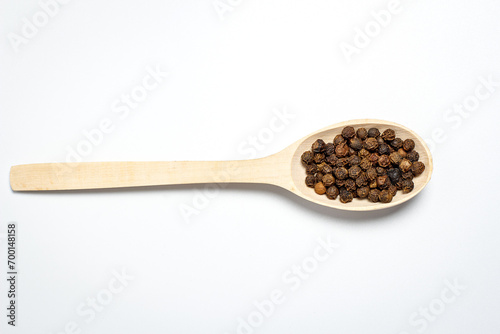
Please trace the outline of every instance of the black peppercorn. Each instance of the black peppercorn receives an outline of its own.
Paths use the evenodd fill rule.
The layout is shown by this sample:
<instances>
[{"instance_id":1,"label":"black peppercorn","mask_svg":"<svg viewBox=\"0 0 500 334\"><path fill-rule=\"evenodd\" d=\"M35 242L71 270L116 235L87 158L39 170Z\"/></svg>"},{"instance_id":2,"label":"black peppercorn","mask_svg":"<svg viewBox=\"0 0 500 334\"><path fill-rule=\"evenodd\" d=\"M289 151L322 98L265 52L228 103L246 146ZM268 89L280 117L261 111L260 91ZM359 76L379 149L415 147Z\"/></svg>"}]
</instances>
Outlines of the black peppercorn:
<instances>
[{"instance_id":1,"label":"black peppercorn","mask_svg":"<svg viewBox=\"0 0 500 334\"><path fill-rule=\"evenodd\" d=\"M406 179L402 181L402 190L404 194L411 192L414 188L414 184L412 180Z\"/></svg>"},{"instance_id":2,"label":"black peppercorn","mask_svg":"<svg viewBox=\"0 0 500 334\"><path fill-rule=\"evenodd\" d=\"M385 168L389 166L391 163L388 155L381 155L378 161L378 165Z\"/></svg>"},{"instance_id":3,"label":"black peppercorn","mask_svg":"<svg viewBox=\"0 0 500 334\"><path fill-rule=\"evenodd\" d=\"M372 167L370 168L366 171L366 172L368 179L372 181L375 180L378 175L376 168Z\"/></svg>"},{"instance_id":4,"label":"black peppercorn","mask_svg":"<svg viewBox=\"0 0 500 334\"><path fill-rule=\"evenodd\" d=\"M379 198L380 202L384 203L388 203L392 201L393 197L389 190L382 190L379 195Z\"/></svg>"},{"instance_id":5,"label":"black peppercorn","mask_svg":"<svg viewBox=\"0 0 500 334\"><path fill-rule=\"evenodd\" d=\"M318 170L317 165L315 164L310 164L306 166L306 173L309 174L315 174Z\"/></svg>"},{"instance_id":6,"label":"black peppercorn","mask_svg":"<svg viewBox=\"0 0 500 334\"><path fill-rule=\"evenodd\" d=\"M391 147L397 150L398 149L402 148L403 144L403 140L400 138L395 138L394 140L390 142Z\"/></svg>"},{"instance_id":7,"label":"black peppercorn","mask_svg":"<svg viewBox=\"0 0 500 334\"><path fill-rule=\"evenodd\" d=\"M325 154L328 156L334 155L335 153L335 147L333 143L327 143L325 146Z\"/></svg>"},{"instance_id":8,"label":"black peppercorn","mask_svg":"<svg viewBox=\"0 0 500 334\"><path fill-rule=\"evenodd\" d=\"M309 187L314 187L314 186L316 182L316 180L314 176L312 175L307 175L305 181L306 185Z\"/></svg>"},{"instance_id":9,"label":"black peppercorn","mask_svg":"<svg viewBox=\"0 0 500 334\"><path fill-rule=\"evenodd\" d=\"M306 165L312 162L313 158L313 153L310 151L306 151L302 154L301 158L302 162L304 162Z\"/></svg>"},{"instance_id":10,"label":"black peppercorn","mask_svg":"<svg viewBox=\"0 0 500 334\"><path fill-rule=\"evenodd\" d=\"M392 129L388 129L384 131L381 136L385 141L391 141L395 139L395 131Z\"/></svg>"},{"instance_id":11,"label":"black peppercorn","mask_svg":"<svg viewBox=\"0 0 500 334\"><path fill-rule=\"evenodd\" d=\"M347 139L350 138L354 137L357 134L352 126L346 126L342 131L342 136Z\"/></svg>"},{"instance_id":12,"label":"black peppercorn","mask_svg":"<svg viewBox=\"0 0 500 334\"><path fill-rule=\"evenodd\" d=\"M359 156L355 155L348 157L349 165L352 166L356 166L360 164L361 160L361 158Z\"/></svg>"},{"instance_id":13,"label":"black peppercorn","mask_svg":"<svg viewBox=\"0 0 500 334\"><path fill-rule=\"evenodd\" d=\"M364 148L362 149L358 152L358 156L361 158L364 158L369 156L370 155L369 151Z\"/></svg>"},{"instance_id":14,"label":"black peppercorn","mask_svg":"<svg viewBox=\"0 0 500 334\"><path fill-rule=\"evenodd\" d=\"M399 165L402 159L401 155L397 152L392 152L389 157L392 164Z\"/></svg>"},{"instance_id":15,"label":"black peppercorn","mask_svg":"<svg viewBox=\"0 0 500 334\"><path fill-rule=\"evenodd\" d=\"M335 147L335 152L337 157L341 158L342 157L346 157L349 153L349 146L345 143L341 143Z\"/></svg>"},{"instance_id":16,"label":"black peppercorn","mask_svg":"<svg viewBox=\"0 0 500 334\"><path fill-rule=\"evenodd\" d=\"M364 128L358 128L357 132L356 133L358 138L362 140L365 140L367 138L368 134L367 130Z\"/></svg>"},{"instance_id":17,"label":"black peppercorn","mask_svg":"<svg viewBox=\"0 0 500 334\"><path fill-rule=\"evenodd\" d=\"M322 178L322 182L325 187L329 187L334 184L335 180L335 179L332 174L325 174Z\"/></svg>"},{"instance_id":18,"label":"black peppercorn","mask_svg":"<svg viewBox=\"0 0 500 334\"><path fill-rule=\"evenodd\" d=\"M325 159L325 154L321 153L318 153L314 154L314 159L313 157L314 162L318 164L324 161Z\"/></svg>"},{"instance_id":19,"label":"black peppercorn","mask_svg":"<svg viewBox=\"0 0 500 334\"><path fill-rule=\"evenodd\" d=\"M401 172L399 168L392 168L387 171L387 174L390 179L392 183L392 184L396 184L401 178Z\"/></svg>"},{"instance_id":20,"label":"black peppercorn","mask_svg":"<svg viewBox=\"0 0 500 334\"><path fill-rule=\"evenodd\" d=\"M406 158L407 154L407 153L403 148L399 148L401 149L398 149L398 153L400 154L402 158Z\"/></svg>"},{"instance_id":21,"label":"black peppercorn","mask_svg":"<svg viewBox=\"0 0 500 334\"><path fill-rule=\"evenodd\" d=\"M336 146L340 144L345 142L345 140L343 136L339 134L340 135L337 135L334 139L333 144Z\"/></svg>"},{"instance_id":22,"label":"black peppercorn","mask_svg":"<svg viewBox=\"0 0 500 334\"><path fill-rule=\"evenodd\" d=\"M325 143L322 139L318 139L312 144L311 148L314 153L318 153L323 151L325 147Z\"/></svg>"},{"instance_id":23,"label":"black peppercorn","mask_svg":"<svg viewBox=\"0 0 500 334\"><path fill-rule=\"evenodd\" d=\"M350 178L348 179L347 179L345 183L345 187L348 191L353 192L356 190L356 184L354 180Z\"/></svg>"},{"instance_id":24,"label":"black peppercorn","mask_svg":"<svg viewBox=\"0 0 500 334\"><path fill-rule=\"evenodd\" d=\"M376 167L377 174L378 176L387 175L387 170L385 168L381 167Z\"/></svg>"},{"instance_id":25,"label":"black peppercorn","mask_svg":"<svg viewBox=\"0 0 500 334\"><path fill-rule=\"evenodd\" d=\"M352 177L350 178L355 179L359 177L362 172L362 169L358 166L354 166L348 169L349 177Z\"/></svg>"},{"instance_id":26,"label":"black peppercorn","mask_svg":"<svg viewBox=\"0 0 500 334\"><path fill-rule=\"evenodd\" d=\"M360 139L356 137L353 137L355 138L350 139L350 144L349 144L351 148L357 151L361 150L363 147L363 141Z\"/></svg>"},{"instance_id":27,"label":"black peppercorn","mask_svg":"<svg viewBox=\"0 0 500 334\"><path fill-rule=\"evenodd\" d=\"M344 167L340 167L336 169L334 173L336 178L339 179L346 179L348 176L348 170Z\"/></svg>"},{"instance_id":28,"label":"black peppercorn","mask_svg":"<svg viewBox=\"0 0 500 334\"><path fill-rule=\"evenodd\" d=\"M367 136L370 137L374 138L380 136L380 131L376 128L370 128L368 131Z\"/></svg>"},{"instance_id":29,"label":"black peppercorn","mask_svg":"<svg viewBox=\"0 0 500 334\"><path fill-rule=\"evenodd\" d=\"M372 164L368 158L363 158L360 162L359 166L364 170L366 170L371 167L372 167Z\"/></svg>"},{"instance_id":30,"label":"black peppercorn","mask_svg":"<svg viewBox=\"0 0 500 334\"><path fill-rule=\"evenodd\" d=\"M415 142L411 139L405 139L403 143L403 149L408 152L413 150L415 147Z\"/></svg>"},{"instance_id":31,"label":"black peppercorn","mask_svg":"<svg viewBox=\"0 0 500 334\"><path fill-rule=\"evenodd\" d=\"M368 197L368 196L370 189L368 187L364 186L357 189L357 194L359 198L364 198Z\"/></svg>"},{"instance_id":32,"label":"black peppercorn","mask_svg":"<svg viewBox=\"0 0 500 334\"><path fill-rule=\"evenodd\" d=\"M355 179L356 185L359 187L366 186L368 183L368 178L366 174L366 172L361 172L359 176Z\"/></svg>"},{"instance_id":33,"label":"black peppercorn","mask_svg":"<svg viewBox=\"0 0 500 334\"><path fill-rule=\"evenodd\" d=\"M417 151L413 150L407 153L407 155L406 159L407 159L412 162L415 162L419 160L419 155Z\"/></svg>"},{"instance_id":34,"label":"black peppercorn","mask_svg":"<svg viewBox=\"0 0 500 334\"><path fill-rule=\"evenodd\" d=\"M334 186L331 186L327 189L326 194L327 198L332 199L337 199L335 198L339 195L339 191L338 188Z\"/></svg>"},{"instance_id":35,"label":"black peppercorn","mask_svg":"<svg viewBox=\"0 0 500 334\"><path fill-rule=\"evenodd\" d=\"M417 162L413 162L411 168L410 168L412 173L414 176L418 176L423 173L424 169L425 171L425 166L422 162L416 161Z\"/></svg>"},{"instance_id":36,"label":"black peppercorn","mask_svg":"<svg viewBox=\"0 0 500 334\"><path fill-rule=\"evenodd\" d=\"M387 175L382 175L384 176L378 176L376 180L377 184L377 187L380 189L387 189L390 185L390 181Z\"/></svg>"},{"instance_id":37,"label":"black peppercorn","mask_svg":"<svg viewBox=\"0 0 500 334\"><path fill-rule=\"evenodd\" d=\"M379 201L379 197L380 191L377 189L371 189L369 192L368 196L368 200L371 202L375 202L374 203Z\"/></svg>"},{"instance_id":38,"label":"black peppercorn","mask_svg":"<svg viewBox=\"0 0 500 334\"><path fill-rule=\"evenodd\" d=\"M329 174L333 173L333 168L329 165L325 163L326 164L322 167L321 172L324 174Z\"/></svg>"},{"instance_id":39,"label":"black peppercorn","mask_svg":"<svg viewBox=\"0 0 500 334\"><path fill-rule=\"evenodd\" d=\"M365 143L365 148L369 151L373 151L377 149L379 145L378 141L374 138L373 138L369 137L371 138L366 139L364 143Z\"/></svg>"},{"instance_id":40,"label":"black peppercorn","mask_svg":"<svg viewBox=\"0 0 500 334\"><path fill-rule=\"evenodd\" d=\"M414 176L412 172L411 171L407 171L409 172L402 173L402 179L407 179L412 180Z\"/></svg>"},{"instance_id":41,"label":"black peppercorn","mask_svg":"<svg viewBox=\"0 0 500 334\"><path fill-rule=\"evenodd\" d=\"M409 171L411 167L412 163L407 159L403 159L400 163L399 166L402 172L404 173Z\"/></svg>"},{"instance_id":42,"label":"black peppercorn","mask_svg":"<svg viewBox=\"0 0 500 334\"><path fill-rule=\"evenodd\" d=\"M390 146L384 143L382 144L380 144L378 148L378 153L381 155L389 155L390 153Z\"/></svg>"},{"instance_id":43,"label":"black peppercorn","mask_svg":"<svg viewBox=\"0 0 500 334\"><path fill-rule=\"evenodd\" d=\"M340 197L339 197L341 202L343 203L347 203L352 202L353 198L353 194L349 191L345 190L340 192Z\"/></svg>"}]
</instances>

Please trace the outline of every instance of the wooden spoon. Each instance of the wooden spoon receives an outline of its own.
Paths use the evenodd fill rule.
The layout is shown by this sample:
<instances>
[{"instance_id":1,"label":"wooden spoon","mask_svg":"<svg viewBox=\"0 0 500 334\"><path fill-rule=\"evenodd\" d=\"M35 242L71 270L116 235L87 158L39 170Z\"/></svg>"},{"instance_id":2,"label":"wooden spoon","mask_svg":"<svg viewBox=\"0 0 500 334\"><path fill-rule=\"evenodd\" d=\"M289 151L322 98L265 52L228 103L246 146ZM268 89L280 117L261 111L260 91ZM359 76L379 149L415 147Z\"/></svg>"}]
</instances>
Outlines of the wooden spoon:
<instances>
[{"instance_id":1,"label":"wooden spoon","mask_svg":"<svg viewBox=\"0 0 500 334\"><path fill-rule=\"evenodd\" d=\"M408 128L392 122L368 119L362 119L338 123L315 132L299 140L283 150L270 156L258 159L233 161L183 161L161 162L99 162L30 164L13 166L10 172L10 183L13 191L36 191L59 190L90 189L204 183L260 183L276 185L288 190L305 199L318 204L343 210L364 211L388 208L402 203L416 196L430 180L433 168L431 153L422 138ZM314 190L305 185L305 169L301 161L301 156L304 151L309 150L313 142L319 138L329 142L348 125L352 126L356 129L360 127L370 128L375 127L382 131L388 128L395 129L397 137L404 139L412 138L415 142L415 149L420 155L420 159L425 165L425 171L414 179L414 191L404 195L400 190L390 203L373 203L365 199L354 199L351 203L343 204L337 199L332 201L323 195L317 195Z\"/></svg>"}]
</instances>

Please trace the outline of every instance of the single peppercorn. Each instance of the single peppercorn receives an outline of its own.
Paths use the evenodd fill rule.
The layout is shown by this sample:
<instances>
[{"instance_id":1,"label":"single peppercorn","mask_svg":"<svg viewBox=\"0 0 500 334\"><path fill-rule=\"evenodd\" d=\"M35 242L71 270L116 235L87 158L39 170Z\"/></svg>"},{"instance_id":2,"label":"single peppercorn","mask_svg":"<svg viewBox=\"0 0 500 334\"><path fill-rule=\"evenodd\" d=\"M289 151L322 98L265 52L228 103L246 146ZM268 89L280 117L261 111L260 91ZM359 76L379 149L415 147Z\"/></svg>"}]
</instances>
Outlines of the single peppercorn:
<instances>
[{"instance_id":1,"label":"single peppercorn","mask_svg":"<svg viewBox=\"0 0 500 334\"><path fill-rule=\"evenodd\" d=\"M402 159L401 155L397 152L392 152L389 157L392 164L399 165Z\"/></svg>"},{"instance_id":2,"label":"single peppercorn","mask_svg":"<svg viewBox=\"0 0 500 334\"><path fill-rule=\"evenodd\" d=\"M352 126L346 126L342 131L342 136L347 139L352 138L357 134Z\"/></svg>"},{"instance_id":3,"label":"single peppercorn","mask_svg":"<svg viewBox=\"0 0 500 334\"><path fill-rule=\"evenodd\" d=\"M393 197L389 190L382 190L379 195L379 198L380 202L384 203L388 203L392 201Z\"/></svg>"},{"instance_id":4,"label":"single peppercorn","mask_svg":"<svg viewBox=\"0 0 500 334\"><path fill-rule=\"evenodd\" d=\"M366 150L371 151L373 151L377 149L379 145L378 141L374 138L370 137L365 140L365 146Z\"/></svg>"},{"instance_id":5,"label":"single peppercorn","mask_svg":"<svg viewBox=\"0 0 500 334\"><path fill-rule=\"evenodd\" d=\"M317 183L322 181L322 177L325 175L319 172L315 174L316 182Z\"/></svg>"},{"instance_id":6,"label":"single peppercorn","mask_svg":"<svg viewBox=\"0 0 500 334\"><path fill-rule=\"evenodd\" d=\"M363 147L363 141L359 138L355 137L351 139L349 144L351 148L357 151L361 150Z\"/></svg>"},{"instance_id":7,"label":"single peppercorn","mask_svg":"<svg viewBox=\"0 0 500 334\"><path fill-rule=\"evenodd\" d=\"M349 158L341 158L337 160L336 167L344 167L348 165L349 163Z\"/></svg>"},{"instance_id":8,"label":"single peppercorn","mask_svg":"<svg viewBox=\"0 0 500 334\"><path fill-rule=\"evenodd\" d=\"M306 173L309 174L315 174L318 170L317 165L315 164L310 164L306 166Z\"/></svg>"},{"instance_id":9,"label":"single peppercorn","mask_svg":"<svg viewBox=\"0 0 500 334\"><path fill-rule=\"evenodd\" d=\"M372 167L372 164L368 158L363 158L360 162L359 166L364 170L366 170L371 167Z\"/></svg>"},{"instance_id":10,"label":"single peppercorn","mask_svg":"<svg viewBox=\"0 0 500 334\"><path fill-rule=\"evenodd\" d=\"M379 145L384 144L385 144L385 142L383 138L379 136L380 137L376 137L376 139Z\"/></svg>"},{"instance_id":11,"label":"single peppercorn","mask_svg":"<svg viewBox=\"0 0 500 334\"><path fill-rule=\"evenodd\" d=\"M326 193L326 189L322 182L318 182L314 187L315 192L320 195L324 194Z\"/></svg>"},{"instance_id":12,"label":"single peppercorn","mask_svg":"<svg viewBox=\"0 0 500 334\"><path fill-rule=\"evenodd\" d=\"M402 179L407 179L412 180L414 176L412 172L411 171L407 171L409 172L402 173Z\"/></svg>"},{"instance_id":13,"label":"single peppercorn","mask_svg":"<svg viewBox=\"0 0 500 334\"><path fill-rule=\"evenodd\" d=\"M377 187L380 189L387 189L390 185L390 180L388 176L386 175L381 175L383 176L378 176L376 180L377 183Z\"/></svg>"},{"instance_id":14,"label":"single peppercorn","mask_svg":"<svg viewBox=\"0 0 500 334\"><path fill-rule=\"evenodd\" d=\"M315 156L314 157L313 159L315 163L320 163L324 161L325 159L325 155L322 153L317 153L313 155Z\"/></svg>"},{"instance_id":15,"label":"single peppercorn","mask_svg":"<svg viewBox=\"0 0 500 334\"><path fill-rule=\"evenodd\" d=\"M349 165L352 166L356 166L360 164L361 160L361 158L359 156L355 155L348 157Z\"/></svg>"},{"instance_id":16,"label":"single peppercorn","mask_svg":"<svg viewBox=\"0 0 500 334\"><path fill-rule=\"evenodd\" d=\"M333 168L329 165L325 163L326 164L322 167L321 172L324 174L329 174L333 173Z\"/></svg>"},{"instance_id":17,"label":"single peppercorn","mask_svg":"<svg viewBox=\"0 0 500 334\"><path fill-rule=\"evenodd\" d=\"M356 185L359 187L366 186L368 183L368 178L366 174L366 172L361 172L359 176L355 179Z\"/></svg>"},{"instance_id":18,"label":"single peppercorn","mask_svg":"<svg viewBox=\"0 0 500 334\"><path fill-rule=\"evenodd\" d=\"M358 138L362 140L366 139L368 135L368 133L366 129L364 128L358 128L358 130L356 132Z\"/></svg>"},{"instance_id":19,"label":"single peppercorn","mask_svg":"<svg viewBox=\"0 0 500 334\"><path fill-rule=\"evenodd\" d=\"M352 202L353 198L353 194L349 191L345 190L347 191L341 191L339 197L341 202L343 203L347 203Z\"/></svg>"},{"instance_id":20,"label":"single peppercorn","mask_svg":"<svg viewBox=\"0 0 500 334\"><path fill-rule=\"evenodd\" d=\"M373 138L380 136L380 131L376 128L370 128L368 131L367 136Z\"/></svg>"},{"instance_id":21,"label":"single peppercorn","mask_svg":"<svg viewBox=\"0 0 500 334\"><path fill-rule=\"evenodd\" d=\"M368 197L368 196L370 189L368 187L364 186L357 189L357 194L359 198L364 198Z\"/></svg>"},{"instance_id":22,"label":"single peppercorn","mask_svg":"<svg viewBox=\"0 0 500 334\"><path fill-rule=\"evenodd\" d=\"M375 203L379 201L379 197L380 191L377 189L371 189L367 197L370 202L374 202Z\"/></svg>"},{"instance_id":23,"label":"single peppercorn","mask_svg":"<svg viewBox=\"0 0 500 334\"><path fill-rule=\"evenodd\" d=\"M341 158L342 157L346 157L349 153L349 146L345 143L341 143L335 147L335 152L337 157Z\"/></svg>"},{"instance_id":24,"label":"single peppercorn","mask_svg":"<svg viewBox=\"0 0 500 334\"><path fill-rule=\"evenodd\" d=\"M401 149L398 149L398 153L400 154L402 158L406 158L407 154L407 153L403 148L399 148Z\"/></svg>"},{"instance_id":25,"label":"single peppercorn","mask_svg":"<svg viewBox=\"0 0 500 334\"><path fill-rule=\"evenodd\" d=\"M414 176L418 176L423 173L424 169L425 171L425 166L422 162L416 161L417 162L413 162L411 167L411 171Z\"/></svg>"},{"instance_id":26,"label":"single peppercorn","mask_svg":"<svg viewBox=\"0 0 500 334\"><path fill-rule=\"evenodd\" d=\"M389 155L390 153L390 146L384 143L380 145L379 145L378 149L378 153L381 155Z\"/></svg>"},{"instance_id":27,"label":"single peppercorn","mask_svg":"<svg viewBox=\"0 0 500 334\"><path fill-rule=\"evenodd\" d=\"M335 169L334 173L336 178L339 179L346 179L348 176L348 170L344 167L340 167L336 169Z\"/></svg>"},{"instance_id":28,"label":"single peppercorn","mask_svg":"<svg viewBox=\"0 0 500 334\"><path fill-rule=\"evenodd\" d=\"M326 160L329 164L334 165L336 165L338 158L334 155L329 155L331 156L327 156Z\"/></svg>"},{"instance_id":29,"label":"single peppercorn","mask_svg":"<svg viewBox=\"0 0 500 334\"><path fill-rule=\"evenodd\" d=\"M381 136L385 141L391 141L395 139L395 131L392 129L388 129L384 131Z\"/></svg>"},{"instance_id":30,"label":"single peppercorn","mask_svg":"<svg viewBox=\"0 0 500 334\"><path fill-rule=\"evenodd\" d=\"M325 174L322 178L322 182L325 187L329 187L334 184L335 180L335 179L332 174Z\"/></svg>"},{"instance_id":31,"label":"single peppercorn","mask_svg":"<svg viewBox=\"0 0 500 334\"><path fill-rule=\"evenodd\" d=\"M403 143L403 149L408 152L413 150L415 147L415 142L411 139L405 139Z\"/></svg>"},{"instance_id":32,"label":"single peppercorn","mask_svg":"<svg viewBox=\"0 0 500 334\"><path fill-rule=\"evenodd\" d=\"M327 143L325 146L325 154L328 156L334 155L335 153L335 147L333 143Z\"/></svg>"},{"instance_id":33,"label":"single peppercorn","mask_svg":"<svg viewBox=\"0 0 500 334\"><path fill-rule=\"evenodd\" d=\"M409 171L411 167L412 163L407 159L403 159L400 163L399 166L402 172L404 173Z\"/></svg>"},{"instance_id":34,"label":"single peppercorn","mask_svg":"<svg viewBox=\"0 0 500 334\"><path fill-rule=\"evenodd\" d=\"M377 188L378 184L377 186L377 181L375 180L371 181L369 184L369 188L374 189L372 188Z\"/></svg>"},{"instance_id":35,"label":"single peppercorn","mask_svg":"<svg viewBox=\"0 0 500 334\"><path fill-rule=\"evenodd\" d=\"M346 180L345 184L345 188L349 191L354 192L356 189L356 184L354 180L350 178Z\"/></svg>"},{"instance_id":36,"label":"single peppercorn","mask_svg":"<svg viewBox=\"0 0 500 334\"><path fill-rule=\"evenodd\" d=\"M401 172L399 168L392 168L387 171L387 174L390 179L392 183L392 184L396 184L401 178Z\"/></svg>"},{"instance_id":37,"label":"single peppercorn","mask_svg":"<svg viewBox=\"0 0 500 334\"><path fill-rule=\"evenodd\" d=\"M335 183L336 186L340 189L342 187L344 187L346 181L347 180L343 179L336 178Z\"/></svg>"},{"instance_id":38,"label":"single peppercorn","mask_svg":"<svg viewBox=\"0 0 500 334\"><path fill-rule=\"evenodd\" d=\"M325 147L325 143L322 139L318 139L312 144L311 148L314 153L318 153L323 151Z\"/></svg>"},{"instance_id":39,"label":"single peppercorn","mask_svg":"<svg viewBox=\"0 0 500 334\"><path fill-rule=\"evenodd\" d=\"M408 153L406 158L412 162L415 162L419 160L419 153L414 150L413 150L409 152Z\"/></svg>"},{"instance_id":40,"label":"single peppercorn","mask_svg":"<svg viewBox=\"0 0 500 334\"><path fill-rule=\"evenodd\" d=\"M335 186L330 186L326 191L326 197L330 199L337 199L335 198L339 195L339 191L337 187Z\"/></svg>"},{"instance_id":41,"label":"single peppercorn","mask_svg":"<svg viewBox=\"0 0 500 334\"><path fill-rule=\"evenodd\" d=\"M340 144L345 142L345 140L343 136L339 134L340 135L337 135L334 139L333 144L336 146Z\"/></svg>"},{"instance_id":42,"label":"single peppercorn","mask_svg":"<svg viewBox=\"0 0 500 334\"><path fill-rule=\"evenodd\" d=\"M378 175L376 168L372 167L370 168L366 171L367 176L369 180L375 180Z\"/></svg>"},{"instance_id":43,"label":"single peppercorn","mask_svg":"<svg viewBox=\"0 0 500 334\"><path fill-rule=\"evenodd\" d=\"M378 154L379 153L372 153L368 158L368 160L373 164L371 165L375 165L378 161L380 157Z\"/></svg>"},{"instance_id":44,"label":"single peppercorn","mask_svg":"<svg viewBox=\"0 0 500 334\"><path fill-rule=\"evenodd\" d=\"M391 163L391 162L388 155L381 155L378 161L378 165L385 168L389 166Z\"/></svg>"},{"instance_id":45,"label":"single peppercorn","mask_svg":"<svg viewBox=\"0 0 500 334\"><path fill-rule=\"evenodd\" d=\"M363 148L358 152L358 156L361 158L364 158L369 156L370 152L369 154L369 151L364 148Z\"/></svg>"},{"instance_id":46,"label":"single peppercorn","mask_svg":"<svg viewBox=\"0 0 500 334\"><path fill-rule=\"evenodd\" d=\"M411 192L414 188L414 184L412 180L406 179L402 181L402 190L404 194Z\"/></svg>"},{"instance_id":47,"label":"single peppercorn","mask_svg":"<svg viewBox=\"0 0 500 334\"><path fill-rule=\"evenodd\" d=\"M306 165L312 162L313 158L313 153L310 151L306 151L301 155L301 159Z\"/></svg>"},{"instance_id":48,"label":"single peppercorn","mask_svg":"<svg viewBox=\"0 0 500 334\"><path fill-rule=\"evenodd\" d=\"M362 173L362 169L358 166L354 166L348 169L349 177L351 177L353 179L357 179L360 175Z\"/></svg>"},{"instance_id":49,"label":"single peppercorn","mask_svg":"<svg viewBox=\"0 0 500 334\"><path fill-rule=\"evenodd\" d=\"M387 170L385 168L381 167L376 167L377 174L378 176L387 175Z\"/></svg>"},{"instance_id":50,"label":"single peppercorn","mask_svg":"<svg viewBox=\"0 0 500 334\"><path fill-rule=\"evenodd\" d=\"M390 142L391 147L395 149L399 149L402 148L403 144L403 140L400 138L396 138Z\"/></svg>"},{"instance_id":51,"label":"single peppercorn","mask_svg":"<svg viewBox=\"0 0 500 334\"><path fill-rule=\"evenodd\" d=\"M316 182L316 180L314 176L312 175L307 175L305 181L306 185L309 187L313 188Z\"/></svg>"},{"instance_id":52,"label":"single peppercorn","mask_svg":"<svg viewBox=\"0 0 500 334\"><path fill-rule=\"evenodd\" d=\"M390 185L388 189L389 193L393 196L395 196L397 194L397 190L398 190L396 186L394 185Z\"/></svg>"}]
</instances>

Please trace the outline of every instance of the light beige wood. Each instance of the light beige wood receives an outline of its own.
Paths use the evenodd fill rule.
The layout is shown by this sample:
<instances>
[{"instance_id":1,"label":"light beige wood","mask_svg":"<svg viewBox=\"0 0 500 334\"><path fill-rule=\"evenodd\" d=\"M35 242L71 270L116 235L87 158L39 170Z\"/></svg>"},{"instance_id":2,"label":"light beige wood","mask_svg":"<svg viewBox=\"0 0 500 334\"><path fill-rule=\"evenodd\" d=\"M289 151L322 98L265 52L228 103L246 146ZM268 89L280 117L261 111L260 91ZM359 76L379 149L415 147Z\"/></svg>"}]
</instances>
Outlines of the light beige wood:
<instances>
[{"instance_id":1,"label":"light beige wood","mask_svg":"<svg viewBox=\"0 0 500 334\"><path fill-rule=\"evenodd\" d=\"M387 208L400 204L416 196L430 180L433 168L431 153L423 140L413 131L401 125L391 122L379 120L361 119L336 124L317 131L299 140L282 151L270 156L258 159L233 161L183 161L161 162L96 162L74 163L44 163L13 166L10 173L10 183L13 191L33 191L90 189L204 183L260 183L276 185L288 190L305 199L318 204L344 210L363 211ZM424 173L414 179L415 189L407 194L398 193L391 203L372 203L367 200L354 199L352 203L343 204L338 200L330 200L325 196L315 195L314 190L305 185L305 169L301 161L301 154L310 148L312 143L319 138L330 142L347 125L366 128L377 127L382 131L389 127L395 130L397 136L404 139L411 138L417 143L415 149L420 153L420 159L426 166Z\"/></svg>"}]
</instances>

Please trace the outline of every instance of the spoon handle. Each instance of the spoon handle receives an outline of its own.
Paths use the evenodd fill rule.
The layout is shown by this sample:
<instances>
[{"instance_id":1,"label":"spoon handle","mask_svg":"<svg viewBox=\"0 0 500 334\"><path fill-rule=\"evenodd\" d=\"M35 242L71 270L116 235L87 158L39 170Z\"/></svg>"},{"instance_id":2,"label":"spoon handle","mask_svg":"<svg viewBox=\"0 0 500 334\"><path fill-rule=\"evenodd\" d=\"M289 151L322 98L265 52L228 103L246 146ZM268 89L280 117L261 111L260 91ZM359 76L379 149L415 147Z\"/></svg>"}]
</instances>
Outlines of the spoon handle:
<instances>
[{"instance_id":1,"label":"spoon handle","mask_svg":"<svg viewBox=\"0 0 500 334\"><path fill-rule=\"evenodd\" d=\"M279 185L283 182L283 170L277 163L280 159L276 155L258 159L227 161L182 161L160 162L93 162L71 163L50 163L32 164L12 166L10 173L10 183L13 191L39 191L111 188L202 183L267 183Z\"/></svg>"}]
</instances>

